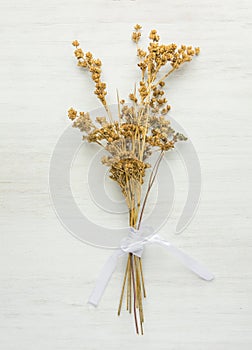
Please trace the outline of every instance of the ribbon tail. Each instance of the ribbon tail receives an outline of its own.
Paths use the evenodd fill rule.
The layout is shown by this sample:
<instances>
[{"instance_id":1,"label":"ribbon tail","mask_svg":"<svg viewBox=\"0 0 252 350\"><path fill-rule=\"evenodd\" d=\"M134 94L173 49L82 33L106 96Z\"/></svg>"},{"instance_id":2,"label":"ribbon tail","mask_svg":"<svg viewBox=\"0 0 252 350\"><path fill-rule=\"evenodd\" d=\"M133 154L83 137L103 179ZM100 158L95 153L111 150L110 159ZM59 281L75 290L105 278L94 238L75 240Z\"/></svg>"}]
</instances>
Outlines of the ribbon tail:
<instances>
[{"instance_id":1,"label":"ribbon tail","mask_svg":"<svg viewBox=\"0 0 252 350\"><path fill-rule=\"evenodd\" d=\"M172 254L174 256L186 267L205 280L210 281L214 279L214 275L209 271L202 265L194 259L167 241L161 239L159 240L155 240L155 242L167 248Z\"/></svg>"},{"instance_id":2,"label":"ribbon tail","mask_svg":"<svg viewBox=\"0 0 252 350\"><path fill-rule=\"evenodd\" d=\"M93 306L97 307L102 296L113 273L115 270L117 263L117 261L120 256L125 254L122 250L118 249L109 257L102 269L99 275L94 288L88 300L88 303L93 305Z\"/></svg>"}]
</instances>

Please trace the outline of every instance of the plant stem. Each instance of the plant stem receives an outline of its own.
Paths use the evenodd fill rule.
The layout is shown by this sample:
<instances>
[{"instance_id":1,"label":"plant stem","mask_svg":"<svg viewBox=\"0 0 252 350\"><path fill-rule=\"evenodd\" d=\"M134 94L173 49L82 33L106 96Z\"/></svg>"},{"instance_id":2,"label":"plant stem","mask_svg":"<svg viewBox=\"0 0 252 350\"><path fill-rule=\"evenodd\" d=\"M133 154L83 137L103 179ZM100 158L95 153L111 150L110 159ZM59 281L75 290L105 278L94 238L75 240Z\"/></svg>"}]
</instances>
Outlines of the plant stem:
<instances>
[{"instance_id":1,"label":"plant stem","mask_svg":"<svg viewBox=\"0 0 252 350\"><path fill-rule=\"evenodd\" d=\"M122 302L124 294L125 287L126 281L127 276L130 264L130 259L128 256L128 258L125 274L124 278L123 283L121 294L119 305L118 312L118 316L120 315L122 304Z\"/></svg>"},{"instance_id":2,"label":"plant stem","mask_svg":"<svg viewBox=\"0 0 252 350\"><path fill-rule=\"evenodd\" d=\"M133 308L134 312L134 316L135 322L136 333L139 334L138 325L138 323L136 311L136 288L135 281L134 270L133 259L133 255L131 252L130 254L131 270L133 286L134 303Z\"/></svg>"},{"instance_id":3,"label":"plant stem","mask_svg":"<svg viewBox=\"0 0 252 350\"><path fill-rule=\"evenodd\" d=\"M144 199L138 223L137 229L139 230L141 223L144 211L147 201L149 194L155 179L158 171L159 166L164 155L164 151L162 151L159 156L154 166L150 175L150 176L146 193Z\"/></svg>"}]
</instances>

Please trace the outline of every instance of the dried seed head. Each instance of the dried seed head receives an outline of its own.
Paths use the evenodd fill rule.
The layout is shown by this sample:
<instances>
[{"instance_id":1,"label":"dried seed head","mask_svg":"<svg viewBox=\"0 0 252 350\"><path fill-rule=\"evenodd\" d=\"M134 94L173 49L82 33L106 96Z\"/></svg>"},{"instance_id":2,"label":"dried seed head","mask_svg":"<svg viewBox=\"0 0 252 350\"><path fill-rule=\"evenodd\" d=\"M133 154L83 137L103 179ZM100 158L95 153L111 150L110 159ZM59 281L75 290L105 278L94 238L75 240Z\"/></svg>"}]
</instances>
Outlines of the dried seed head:
<instances>
[{"instance_id":1,"label":"dried seed head","mask_svg":"<svg viewBox=\"0 0 252 350\"><path fill-rule=\"evenodd\" d=\"M74 120L75 119L77 115L77 111L75 110L71 107L68 111L68 115L69 119Z\"/></svg>"},{"instance_id":2,"label":"dried seed head","mask_svg":"<svg viewBox=\"0 0 252 350\"><path fill-rule=\"evenodd\" d=\"M200 52L200 48L199 47L195 47L195 54L198 55L199 55Z\"/></svg>"},{"instance_id":3,"label":"dried seed head","mask_svg":"<svg viewBox=\"0 0 252 350\"><path fill-rule=\"evenodd\" d=\"M79 42L76 40L75 39L72 43L73 46L78 47L79 46Z\"/></svg>"},{"instance_id":4,"label":"dried seed head","mask_svg":"<svg viewBox=\"0 0 252 350\"><path fill-rule=\"evenodd\" d=\"M142 29L141 25L137 24L134 26L134 29L137 31Z\"/></svg>"}]
</instances>

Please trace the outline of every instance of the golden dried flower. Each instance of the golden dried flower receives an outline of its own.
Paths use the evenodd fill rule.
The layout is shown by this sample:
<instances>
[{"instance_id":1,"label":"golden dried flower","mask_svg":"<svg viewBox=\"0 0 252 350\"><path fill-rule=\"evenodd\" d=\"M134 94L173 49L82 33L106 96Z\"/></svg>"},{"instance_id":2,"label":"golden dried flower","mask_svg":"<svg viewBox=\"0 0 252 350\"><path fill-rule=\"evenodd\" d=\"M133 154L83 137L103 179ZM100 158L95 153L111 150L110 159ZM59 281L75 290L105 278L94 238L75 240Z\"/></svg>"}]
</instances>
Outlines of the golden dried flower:
<instances>
[{"instance_id":1,"label":"golden dried flower","mask_svg":"<svg viewBox=\"0 0 252 350\"><path fill-rule=\"evenodd\" d=\"M86 58L91 59L92 59L93 56L91 52L87 52L86 54Z\"/></svg>"},{"instance_id":2,"label":"golden dried flower","mask_svg":"<svg viewBox=\"0 0 252 350\"><path fill-rule=\"evenodd\" d=\"M137 50L137 55L141 58L145 57L147 54L144 50L140 49Z\"/></svg>"},{"instance_id":3,"label":"golden dried flower","mask_svg":"<svg viewBox=\"0 0 252 350\"><path fill-rule=\"evenodd\" d=\"M85 68L88 66L86 61L85 60L83 61L79 60L77 64L79 66Z\"/></svg>"},{"instance_id":4,"label":"golden dried flower","mask_svg":"<svg viewBox=\"0 0 252 350\"><path fill-rule=\"evenodd\" d=\"M137 43L140 39L141 35L141 33L139 32L133 32L132 35L132 40Z\"/></svg>"},{"instance_id":5,"label":"golden dried flower","mask_svg":"<svg viewBox=\"0 0 252 350\"><path fill-rule=\"evenodd\" d=\"M76 49L74 52L77 59L83 58L84 57L84 53L83 53L82 49L78 48L80 49Z\"/></svg>"},{"instance_id":6,"label":"golden dried flower","mask_svg":"<svg viewBox=\"0 0 252 350\"><path fill-rule=\"evenodd\" d=\"M130 101L131 99L133 102L137 102L137 99L135 95L131 93L132 94L129 94Z\"/></svg>"},{"instance_id":7,"label":"golden dried flower","mask_svg":"<svg viewBox=\"0 0 252 350\"><path fill-rule=\"evenodd\" d=\"M102 63L100 59L96 59L95 61L94 59L94 64L99 67L103 64Z\"/></svg>"},{"instance_id":8,"label":"golden dried flower","mask_svg":"<svg viewBox=\"0 0 252 350\"><path fill-rule=\"evenodd\" d=\"M198 55L199 55L200 52L200 48L199 47L195 47L195 54Z\"/></svg>"},{"instance_id":9,"label":"golden dried flower","mask_svg":"<svg viewBox=\"0 0 252 350\"><path fill-rule=\"evenodd\" d=\"M79 46L79 42L76 40L75 39L72 43L73 46L78 47Z\"/></svg>"},{"instance_id":10,"label":"golden dried flower","mask_svg":"<svg viewBox=\"0 0 252 350\"><path fill-rule=\"evenodd\" d=\"M134 26L134 28L136 31L141 30L142 26L141 28L141 25L137 24Z\"/></svg>"},{"instance_id":11,"label":"golden dried flower","mask_svg":"<svg viewBox=\"0 0 252 350\"><path fill-rule=\"evenodd\" d=\"M149 38L154 41L157 42L158 42L160 38L157 34L157 32L154 28L153 31L152 29L149 35Z\"/></svg>"},{"instance_id":12,"label":"golden dried flower","mask_svg":"<svg viewBox=\"0 0 252 350\"><path fill-rule=\"evenodd\" d=\"M74 120L75 119L77 115L77 111L75 110L71 107L68 111L68 115L69 119Z\"/></svg>"}]
</instances>

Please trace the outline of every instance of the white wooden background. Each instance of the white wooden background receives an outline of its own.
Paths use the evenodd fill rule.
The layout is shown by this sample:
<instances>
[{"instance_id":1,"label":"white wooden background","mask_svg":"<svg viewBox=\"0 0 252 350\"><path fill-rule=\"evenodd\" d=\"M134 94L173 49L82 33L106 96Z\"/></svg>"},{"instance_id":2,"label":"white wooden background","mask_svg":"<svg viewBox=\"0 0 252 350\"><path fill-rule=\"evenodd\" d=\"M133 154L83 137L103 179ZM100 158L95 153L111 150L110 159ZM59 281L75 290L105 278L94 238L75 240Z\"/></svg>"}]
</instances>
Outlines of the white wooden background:
<instances>
[{"instance_id":1,"label":"white wooden background","mask_svg":"<svg viewBox=\"0 0 252 350\"><path fill-rule=\"evenodd\" d=\"M50 349L126 349L213 350L249 350L252 346L252 280L251 187L252 181L251 144L251 95L252 57L251 38L252 32L251 1L149 0L107 0L46 0L42 1L22 0L0 0L0 33L1 45L0 68L0 100L1 120L0 137L1 171L0 175L1 197L0 295L1 299L0 348L6 350ZM90 50L104 61L105 78L109 86L111 104L116 101L115 90L117 86L122 96L126 96L136 78L135 51L130 41L131 27L138 22L142 24L146 33L153 28L158 29L163 41L200 45L202 53L196 60L172 78L168 93L173 109L172 114L188 132L197 150L201 163L203 178L203 188L201 202L195 219L182 235L169 237L173 242L206 264L217 275L214 282L206 283L192 275L161 249L152 247L146 250L144 264L148 295L145 305L146 320L144 337L135 337L132 321L126 312L118 320L116 311L124 263L119 264L99 308L95 309L88 307L86 302L98 272L111 252L83 244L67 233L56 218L48 193L48 174L50 158L56 141L68 123L65 112L71 106L88 111L99 105L90 92L92 85L88 78L75 67L71 44L73 39L79 39L84 50ZM175 223L182 207L177 209L171 218Z\"/></svg>"}]
</instances>

